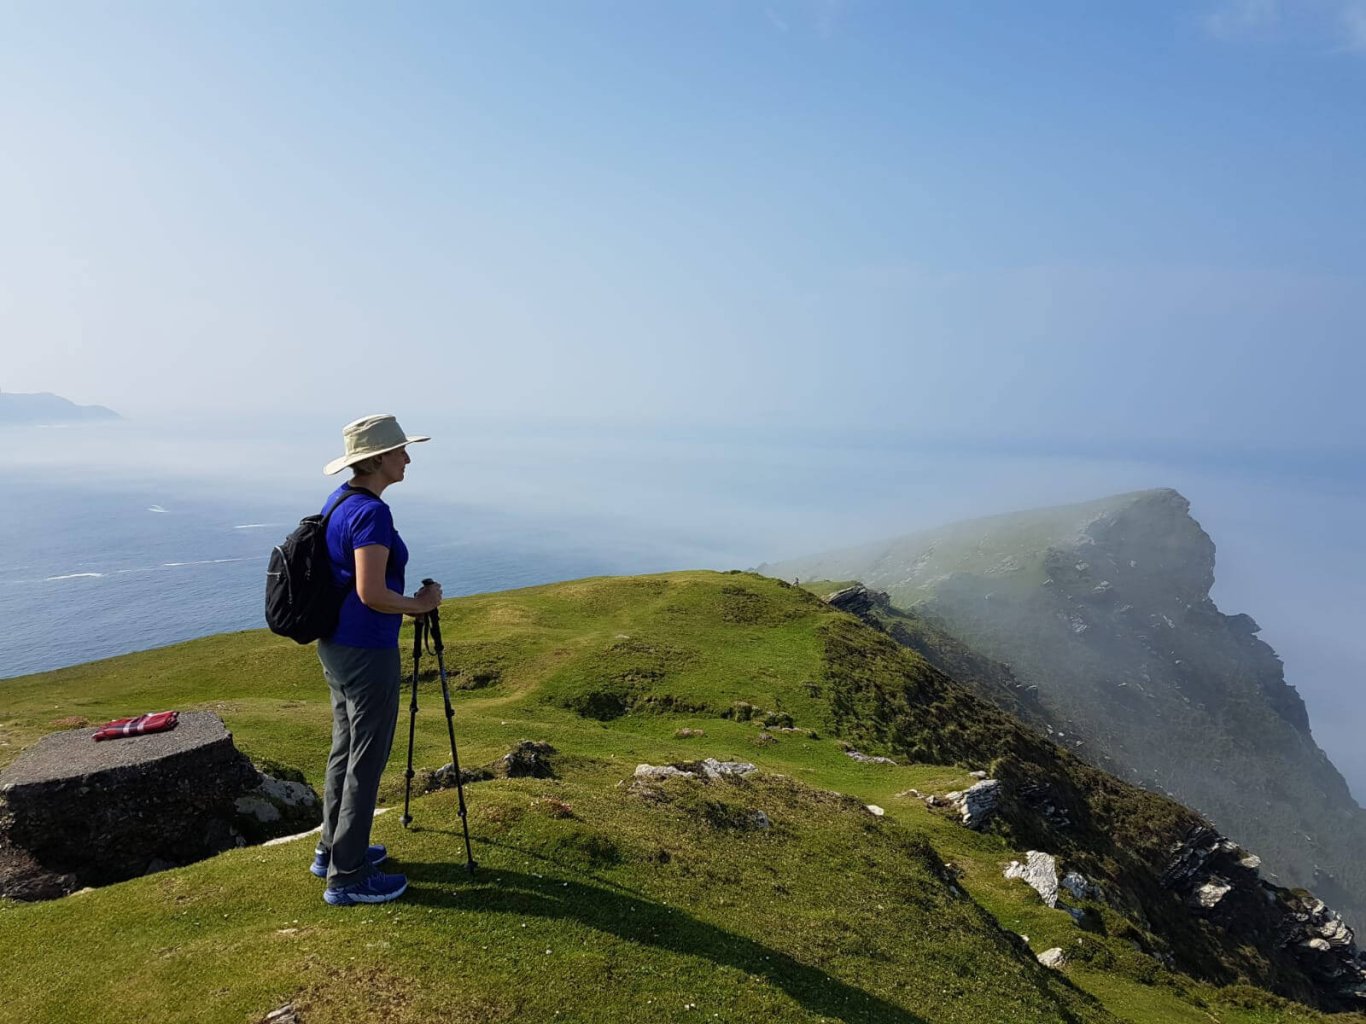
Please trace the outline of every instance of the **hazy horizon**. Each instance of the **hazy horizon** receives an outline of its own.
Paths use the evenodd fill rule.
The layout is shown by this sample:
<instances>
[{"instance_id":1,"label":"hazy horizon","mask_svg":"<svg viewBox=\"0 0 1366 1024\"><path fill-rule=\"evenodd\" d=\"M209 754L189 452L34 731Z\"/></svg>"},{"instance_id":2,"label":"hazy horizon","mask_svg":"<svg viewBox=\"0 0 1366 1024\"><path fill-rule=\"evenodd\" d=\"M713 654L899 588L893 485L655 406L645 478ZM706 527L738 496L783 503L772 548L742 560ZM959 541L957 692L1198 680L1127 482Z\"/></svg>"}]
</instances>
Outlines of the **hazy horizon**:
<instances>
[{"instance_id":1,"label":"hazy horizon","mask_svg":"<svg viewBox=\"0 0 1366 1024\"><path fill-rule=\"evenodd\" d=\"M740 568L901 535L955 521L1169 485L1184 494L1217 547L1214 599L1224 613L1251 613L1286 665L1286 678L1305 698L1314 734L1361 800L1366 797L1366 756L1356 739L1366 725L1366 708L1357 697L1366 644L1355 622L1366 597L1366 555L1353 532L1366 514L1366 474L1325 472L1320 464L1288 470L1279 462L1207 464L1062 454L1048 458L1007 445L996 451L890 445L877 433L862 439L758 436L630 432L568 424L559 432L547 425L433 416L416 409L401 414L408 430L433 434L433 441L413 447L408 479L387 494L420 567L426 547L460 542L454 509L467 507L533 537L555 528L574 544L643 570ZM239 423L235 431L174 420L0 430L0 438L24 437L13 450L12 478L67 482L75 487L214 496L237 491L304 515L338 482L321 474L321 465L341 450L340 426L317 419L292 424ZM281 534L292 521L287 515L274 525Z\"/></svg>"}]
</instances>

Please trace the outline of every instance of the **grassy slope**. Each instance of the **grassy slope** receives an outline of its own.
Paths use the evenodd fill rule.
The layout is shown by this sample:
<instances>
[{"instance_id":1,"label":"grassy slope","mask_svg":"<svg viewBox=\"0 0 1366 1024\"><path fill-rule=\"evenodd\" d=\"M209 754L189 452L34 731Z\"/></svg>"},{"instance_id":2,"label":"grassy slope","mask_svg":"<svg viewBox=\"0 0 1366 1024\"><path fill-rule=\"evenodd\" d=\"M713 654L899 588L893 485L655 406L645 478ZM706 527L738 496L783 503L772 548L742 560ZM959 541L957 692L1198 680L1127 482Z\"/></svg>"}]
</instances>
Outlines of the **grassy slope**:
<instances>
[{"instance_id":1,"label":"grassy slope","mask_svg":"<svg viewBox=\"0 0 1366 1024\"><path fill-rule=\"evenodd\" d=\"M309 842L253 849L44 905L0 904L0 969L6 982L0 1021L251 1021L291 998L307 1020L812 1021L1315 1021L1321 1016L1246 989L1217 990L1164 970L1122 941L1084 934L1020 883L1001 879L1001 865L1023 854L997 835L977 835L899 792L961 789L973 764L862 765L846 758L832 737L831 669L861 676L837 714L857 714L890 669L913 657L791 587L749 576L689 572L660 577L584 581L446 602L447 665L456 683L482 684L456 696L462 764L481 764L524 737L549 741L560 750L558 779L484 782L467 788L479 875L468 880L450 792L417 799L414 830L403 832L394 813L377 818L376 833L415 884L402 902L381 907L328 909L307 869ZM215 709L252 756L296 767L318 782L330 724L315 654L258 631L217 637L0 684L0 764L69 715L96 720L159 707ZM637 765L706 756L754 760L765 774L748 785L670 783L653 803L620 786ZM438 686L423 682L416 764L433 768L447 760ZM776 742L757 745L758 725L719 717L736 699L786 714L819 736L775 732ZM1063 975L1041 969L1004 929L1026 933L1035 952L1059 944L1079 955ZM981 739L955 727L929 752L949 761ZM402 800L402 739L382 788L389 801ZM766 832L736 826L754 808L774 821ZM963 897L943 877L942 861L958 865ZM881 820L861 809L864 801L888 808ZM705 730L705 737L675 738L681 726Z\"/></svg>"}]
</instances>

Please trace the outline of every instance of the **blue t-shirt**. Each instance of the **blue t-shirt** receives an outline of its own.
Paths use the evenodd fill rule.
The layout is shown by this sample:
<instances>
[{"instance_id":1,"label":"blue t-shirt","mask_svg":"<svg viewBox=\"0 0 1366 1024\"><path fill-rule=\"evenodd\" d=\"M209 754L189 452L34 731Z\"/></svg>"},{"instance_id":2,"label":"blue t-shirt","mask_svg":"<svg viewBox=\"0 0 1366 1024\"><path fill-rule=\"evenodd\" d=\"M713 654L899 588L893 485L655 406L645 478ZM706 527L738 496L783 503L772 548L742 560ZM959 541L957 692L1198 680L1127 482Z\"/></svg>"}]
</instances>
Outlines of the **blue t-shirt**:
<instances>
[{"instance_id":1,"label":"blue t-shirt","mask_svg":"<svg viewBox=\"0 0 1366 1024\"><path fill-rule=\"evenodd\" d=\"M362 603L355 589L355 549L378 544L390 549L384 577L388 588L400 594L405 592L405 570L409 552L394 527L390 509L379 497L361 489L354 489L347 483L338 488L325 502L321 511L325 514L341 496L353 490L361 490L362 496L349 498L338 506L327 525L327 545L335 581L348 590L342 606L337 629L330 639L335 643L367 649L397 648L402 614L376 612Z\"/></svg>"}]
</instances>

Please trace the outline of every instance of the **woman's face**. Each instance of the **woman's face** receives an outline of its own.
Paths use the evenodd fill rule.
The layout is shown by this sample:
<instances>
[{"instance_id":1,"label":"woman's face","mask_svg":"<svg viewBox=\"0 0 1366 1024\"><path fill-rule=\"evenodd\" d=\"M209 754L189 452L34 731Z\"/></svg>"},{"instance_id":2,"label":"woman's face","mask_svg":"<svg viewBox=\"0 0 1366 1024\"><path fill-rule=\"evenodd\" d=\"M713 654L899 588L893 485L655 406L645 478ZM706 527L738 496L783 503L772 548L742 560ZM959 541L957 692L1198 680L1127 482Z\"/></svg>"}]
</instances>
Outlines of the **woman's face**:
<instances>
[{"instance_id":1,"label":"woman's face","mask_svg":"<svg viewBox=\"0 0 1366 1024\"><path fill-rule=\"evenodd\" d=\"M411 461L406 451L406 447L401 447L381 455L381 472L385 479L392 483L403 481L406 465Z\"/></svg>"}]
</instances>

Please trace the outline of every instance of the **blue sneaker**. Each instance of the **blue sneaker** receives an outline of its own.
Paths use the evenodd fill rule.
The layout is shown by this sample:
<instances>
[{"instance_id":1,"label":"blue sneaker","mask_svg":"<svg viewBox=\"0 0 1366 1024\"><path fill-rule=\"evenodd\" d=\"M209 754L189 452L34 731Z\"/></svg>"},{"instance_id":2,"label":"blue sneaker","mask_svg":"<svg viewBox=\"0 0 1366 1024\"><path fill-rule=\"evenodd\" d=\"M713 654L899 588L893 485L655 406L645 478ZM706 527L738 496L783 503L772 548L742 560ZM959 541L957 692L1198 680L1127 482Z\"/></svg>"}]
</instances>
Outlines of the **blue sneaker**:
<instances>
[{"instance_id":1,"label":"blue sneaker","mask_svg":"<svg viewBox=\"0 0 1366 1024\"><path fill-rule=\"evenodd\" d=\"M311 873L320 878L326 878L330 865L330 852L317 847L315 851L315 859L310 868ZM371 865L377 866L385 861L388 856L386 847L381 844L373 844L368 847L368 860Z\"/></svg>"},{"instance_id":2,"label":"blue sneaker","mask_svg":"<svg viewBox=\"0 0 1366 1024\"><path fill-rule=\"evenodd\" d=\"M324 892L324 901L333 906L347 906L359 903L384 903L398 898L406 890L408 882L405 875L388 875L381 873L376 873L360 883L336 888L328 887Z\"/></svg>"}]
</instances>

